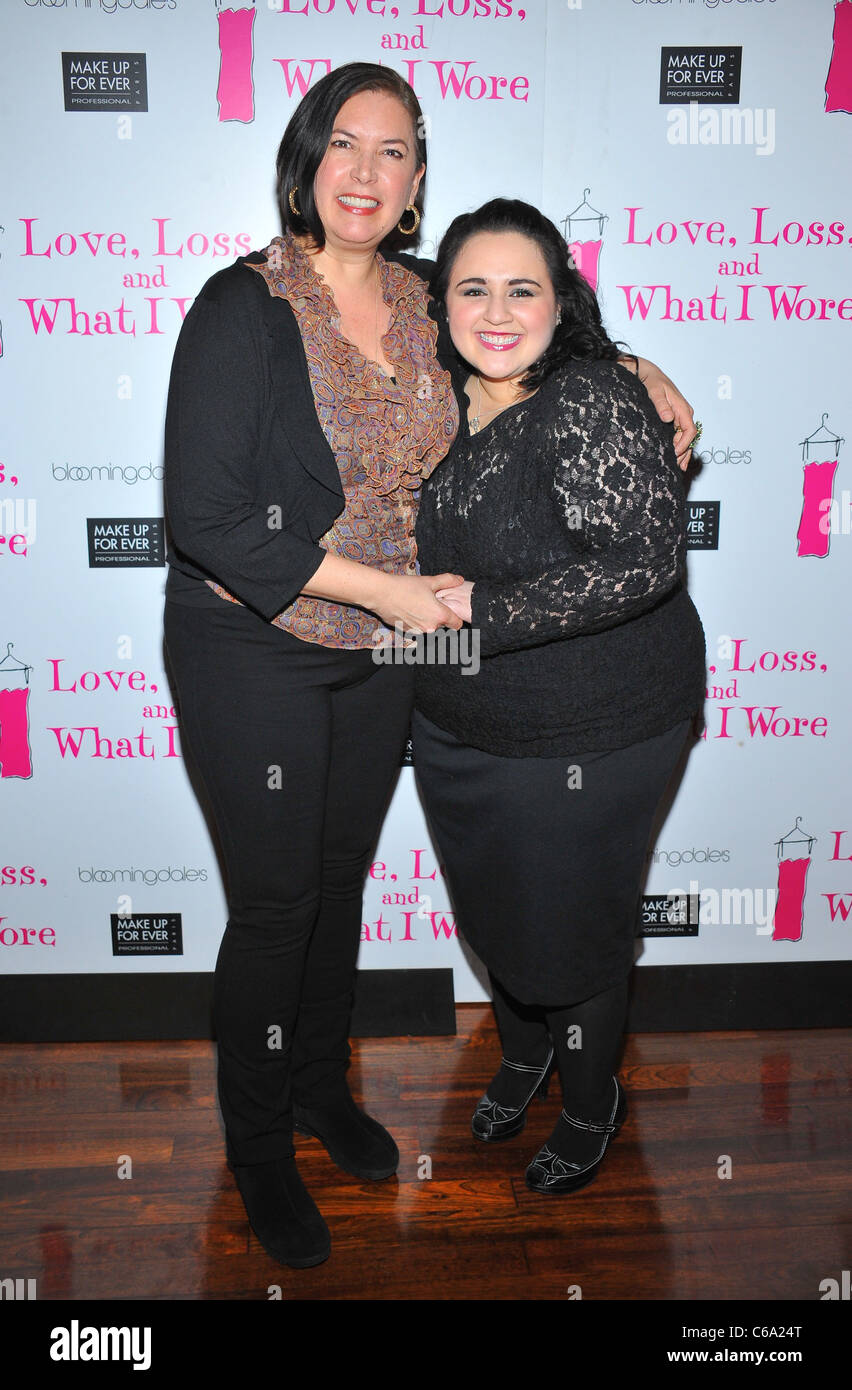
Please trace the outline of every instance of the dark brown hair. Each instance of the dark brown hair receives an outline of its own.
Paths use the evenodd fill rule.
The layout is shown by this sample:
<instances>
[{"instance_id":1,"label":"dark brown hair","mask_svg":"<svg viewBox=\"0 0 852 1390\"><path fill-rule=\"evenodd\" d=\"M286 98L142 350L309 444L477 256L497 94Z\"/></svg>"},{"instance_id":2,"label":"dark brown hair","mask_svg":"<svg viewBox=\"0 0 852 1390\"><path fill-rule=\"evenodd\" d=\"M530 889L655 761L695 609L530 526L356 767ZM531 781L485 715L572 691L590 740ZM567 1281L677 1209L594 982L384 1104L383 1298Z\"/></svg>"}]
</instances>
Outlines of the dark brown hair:
<instances>
[{"instance_id":1,"label":"dark brown hair","mask_svg":"<svg viewBox=\"0 0 852 1390\"><path fill-rule=\"evenodd\" d=\"M446 298L453 266L462 248L471 237L481 232L516 232L532 240L541 250L562 316L551 341L540 358L528 368L521 384L527 390L537 388L552 372L573 359L616 359L622 355L621 347L610 339L603 325L596 294L574 265L566 242L552 221L529 203L497 197L472 212L455 218L442 237L430 286L432 295L445 312Z\"/></svg>"},{"instance_id":2,"label":"dark brown hair","mask_svg":"<svg viewBox=\"0 0 852 1390\"><path fill-rule=\"evenodd\" d=\"M397 99L409 114L414 132L416 166L427 164L423 116L417 97L408 83L393 69L371 63L353 62L334 69L308 90L288 122L277 155L277 196L283 227L299 235L309 234L319 248L325 245L325 233L314 200L314 178L327 150L331 134L341 107L353 96L362 91L386 92ZM394 228L382 243L383 249L393 249L398 245L415 246L417 235L406 237ZM422 213L425 181L424 173L413 204ZM295 199L300 215L294 215L289 204L289 192L295 185L298 189Z\"/></svg>"}]
</instances>

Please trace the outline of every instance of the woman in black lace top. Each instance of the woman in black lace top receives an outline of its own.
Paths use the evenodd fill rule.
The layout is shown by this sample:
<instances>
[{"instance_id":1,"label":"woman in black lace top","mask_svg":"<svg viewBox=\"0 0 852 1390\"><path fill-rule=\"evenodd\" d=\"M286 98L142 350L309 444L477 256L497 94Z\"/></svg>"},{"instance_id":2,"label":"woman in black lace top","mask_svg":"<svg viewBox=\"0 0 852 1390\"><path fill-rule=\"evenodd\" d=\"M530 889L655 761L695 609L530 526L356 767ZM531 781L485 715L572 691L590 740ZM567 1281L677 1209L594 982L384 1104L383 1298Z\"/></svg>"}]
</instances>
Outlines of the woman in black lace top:
<instances>
[{"instance_id":1,"label":"woman in black lace top","mask_svg":"<svg viewBox=\"0 0 852 1390\"><path fill-rule=\"evenodd\" d=\"M424 487L416 533L425 572L454 571L474 578L438 596L468 622L480 662L419 664L414 739L417 775L454 899L460 931L489 968L504 1057L473 1118L473 1134L488 1141L519 1133L532 1095L544 1093L555 1054L564 1105L550 1138L527 1169L527 1184L541 1193L571 1192L592 1180L626 1112L624 1093L614 1073L624 1023L645 854L654 814L686 743L704 694L704 637L698 616L684 586L685 491L667 428L602 328L596 297L570 263L566 244L552 223L525 203L497 200L453 222L442 243L431 289L446 309L455 348L472 369L465 388L471 406L452 452Z\"/></svg>"}]
</instances>

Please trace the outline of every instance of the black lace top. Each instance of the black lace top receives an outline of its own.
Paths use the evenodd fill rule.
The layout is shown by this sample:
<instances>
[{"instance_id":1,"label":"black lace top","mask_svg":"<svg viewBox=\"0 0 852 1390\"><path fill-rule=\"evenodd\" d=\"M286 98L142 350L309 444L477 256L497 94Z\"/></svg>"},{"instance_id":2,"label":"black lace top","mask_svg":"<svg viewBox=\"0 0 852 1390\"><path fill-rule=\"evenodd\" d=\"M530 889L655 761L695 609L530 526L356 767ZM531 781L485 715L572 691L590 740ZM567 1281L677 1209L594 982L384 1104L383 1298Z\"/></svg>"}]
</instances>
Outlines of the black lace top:
<instances>
[{"instance_id":1,"label":"black lace top","mask_svg":"<svg viewBox=\"0 0 852 1390\"><path fill-rule=\"evenodd\" d=\"M474 676L463 662L417 666L417 705L428 718L471 745L505 756L553 756L619 748L659 733L700 710L704 693L704 636L697 613L684 587L686 493L671 443L672 429L660 421L640 382L618 362L577 362L550 377L532 397L509 408L472 437L465 421L453 450L424 486L416 533L422 573L453 571L474 582L471 627L479 635L480 669Z\"/></svg>"}]
</instances>

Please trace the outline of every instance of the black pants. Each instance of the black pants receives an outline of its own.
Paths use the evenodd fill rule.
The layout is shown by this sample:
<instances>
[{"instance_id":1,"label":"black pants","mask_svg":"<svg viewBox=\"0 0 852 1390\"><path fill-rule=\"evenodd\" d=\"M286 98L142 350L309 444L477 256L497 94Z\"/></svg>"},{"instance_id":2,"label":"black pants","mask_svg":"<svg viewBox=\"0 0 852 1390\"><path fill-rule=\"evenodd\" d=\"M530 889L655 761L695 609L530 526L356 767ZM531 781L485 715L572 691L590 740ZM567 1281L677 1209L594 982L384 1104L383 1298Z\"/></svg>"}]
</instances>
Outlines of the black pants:
<instances>
[{"instance_id":1,"label":"black pants","mask_svg":"<svg viewBox=\"0 0 852 1390\"><path fill-rule=\"evenodd\" d=\"M319 1107L345 1094L352 992L360 937L363 880L399 768L410 717L413 667L374 664L371 651L340 651L305 642L268 623L247 608L221 600L221 610L165 602L165 645L178 698L182 750L200 774L212 807L225 864L228 920L215 967L214 1014L219 1053L218 1082L230 1164L255 1164L292 1154L292 1103Z\"/></svg>"}]
</instances>

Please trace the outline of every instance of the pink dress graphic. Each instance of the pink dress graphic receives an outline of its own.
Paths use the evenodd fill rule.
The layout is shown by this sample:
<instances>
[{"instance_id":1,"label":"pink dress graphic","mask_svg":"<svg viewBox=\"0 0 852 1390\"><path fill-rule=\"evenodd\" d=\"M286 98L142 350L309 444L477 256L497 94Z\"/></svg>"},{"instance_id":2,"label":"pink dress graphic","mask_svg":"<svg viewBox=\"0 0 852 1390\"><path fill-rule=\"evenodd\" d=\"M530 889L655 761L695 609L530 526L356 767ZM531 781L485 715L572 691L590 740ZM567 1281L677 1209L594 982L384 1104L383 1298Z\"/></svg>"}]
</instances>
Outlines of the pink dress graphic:
<instances>
[{"instance_id":1,"label":"pink dress graphic","mask_svg":"<svg viewBox=\"0 0 852 1390\"><path fill-rule=\"evenodd\" d=\"M29 741L28 704L29 688L15 688L11 689L0 689L0 778L14 777L27 778L32 777L32 765Z\"/></svg>"},{"instance_id":2,"label":"pink dress graphic","mask_svg":"<svg viewBox=\"0 0 852 1390\"><path fill-rule=\"evenodd\" d=\"M236 121L249 122L254 119L254 93L252 75L254 9L222 10L218 15L218 38L220 54L220 66L217 98L219 105L219 121Z\"/></svg>"},{"instance_id":3,"label":"pink dress graphic","mask_svg":"<svg viewBox=\"0 0 852 1390\"><path fill-rule=\"evenodd\" d=\"M603 241L604 224L608 219L607 215L600 212L589 203L588 197L591 190L587 186L584 190L582 202L562 220L564 235L571 256L577 269L593 290L597 291L599 276L599 264Z\"/></svg>"},{"instance_id":4,"label":"pink dress graphic","mask_svg":"<svg viewBox=\"0 0 852 1390\"><path fill-rule=\"evenodd\" d=\"M603 244L602 240L569 242L569 250L577 269L595 292L598 288L598 271L600 255Z\"/></svg>"},{"instance_id":5,"label":"pink dress graphic","mask_svg":"<svg viewBox=\"0 0 852 1390\"><path fill-rule=\"evenodd\" d=\"M798 941L802 939L803 909L807 874L811 860L807 857L795 859L781 859L778 868L778 890L773 922L772 940Z\"/></svg>"},{"instance_id":6,"label":"pink dress graphic","mask_svg":"<svg viewBox=\"0 0 852 1390\"><path fill-rule=\"evenodd\" d=\"M798 544L797 557L812 556L823 558L829 553L831 510L834 477L838 464L836 460L806 463L803 468L803 502L797 537Z\"/></svg>"},{"instance_id":7,"label":"pink dress graphic","mask_svg":"<svg viewBox=\"0 0 852 1390\"><path fill-rule=\"evenodd\" d=\"M839 0L835 7L832 54L825 85L826 96L825 111L852 113L852 0Z\"/></svg>"}]
</instances>

